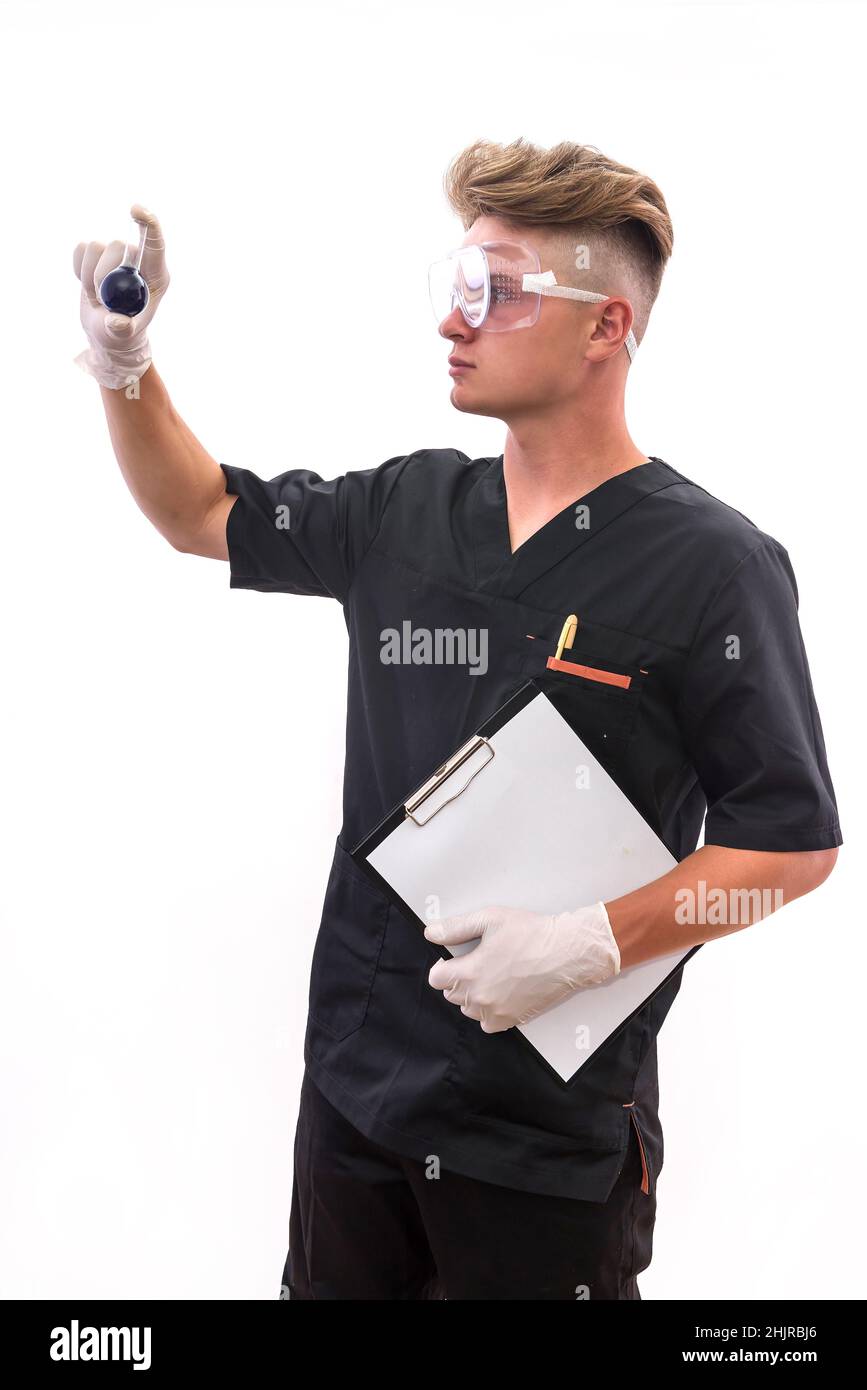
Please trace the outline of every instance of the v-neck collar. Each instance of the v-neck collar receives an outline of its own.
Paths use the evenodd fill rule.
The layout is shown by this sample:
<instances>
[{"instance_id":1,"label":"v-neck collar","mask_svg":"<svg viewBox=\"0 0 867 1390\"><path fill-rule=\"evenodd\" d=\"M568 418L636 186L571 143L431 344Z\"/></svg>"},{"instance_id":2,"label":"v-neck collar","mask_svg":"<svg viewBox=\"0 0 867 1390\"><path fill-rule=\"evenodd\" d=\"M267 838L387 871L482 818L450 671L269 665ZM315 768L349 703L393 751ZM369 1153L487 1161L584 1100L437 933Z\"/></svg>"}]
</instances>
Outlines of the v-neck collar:
<instances>
[{"instance_id":1,"label":"v-neck collar","mask_svg":"<svg viewBox=\"0 0 867 1390\"><path fill-rule=\"evenodd\" d=\"M681 476L660 458L651 455L648 461L607 479L570 503L512 552L510 540L503 465L504 455L492 459L473 490L471 504L477 590L517 599L524 589L582 545L599 535L601 530L631 506L660 489L683 480ZM575 526L575 508L580 504L589 506L590 527L581 529Z\"/></svg>"}]
</instances>

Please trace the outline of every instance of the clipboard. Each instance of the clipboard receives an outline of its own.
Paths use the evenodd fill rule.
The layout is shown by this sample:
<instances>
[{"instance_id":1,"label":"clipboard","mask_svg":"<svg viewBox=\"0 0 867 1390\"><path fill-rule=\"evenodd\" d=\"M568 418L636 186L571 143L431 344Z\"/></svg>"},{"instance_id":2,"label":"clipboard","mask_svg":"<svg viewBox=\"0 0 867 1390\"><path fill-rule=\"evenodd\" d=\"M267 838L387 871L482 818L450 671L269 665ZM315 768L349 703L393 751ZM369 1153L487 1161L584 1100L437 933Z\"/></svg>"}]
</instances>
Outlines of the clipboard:
<instances>
[{"instance_id":1,"label":"clipboard","mask_svg":"<svg viewBox=\"0 0 867 1390\"><path fill-rule=\"evenodd\" d=\"M399 911L423 931L427 921L497 904L550 913L622 896L667 873L678 861L532 678L350 852L352 859ZM549 1073L568 1086L593 1056L668 983L700 945L627 968L602 984L580 990L511 1032L530 1045ZM454 956L476 948L479 939L444 949Z\"/></svg>"}]
</instances>

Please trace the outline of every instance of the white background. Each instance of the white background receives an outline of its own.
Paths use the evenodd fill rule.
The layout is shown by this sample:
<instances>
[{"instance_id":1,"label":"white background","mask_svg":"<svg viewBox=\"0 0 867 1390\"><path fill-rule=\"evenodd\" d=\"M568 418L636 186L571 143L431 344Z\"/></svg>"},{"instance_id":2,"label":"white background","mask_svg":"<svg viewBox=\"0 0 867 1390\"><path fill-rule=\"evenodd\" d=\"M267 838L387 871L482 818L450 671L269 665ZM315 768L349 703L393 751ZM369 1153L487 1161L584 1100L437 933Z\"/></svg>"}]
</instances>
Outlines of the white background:
<instances>
[{"instance_id":1,"label":"white background","mask_svg":"<svg viewBox=\"0 0 867 1390\"><path fill-rule=\"evenodd\" d=\"M452 410L446 356L427 300L426 265L464 236L440 190L446 163L475 137L588 142L660 183L675 225L675 251L627 389L632 439L743 512L788 548L800 586L802 621L846 843L829 882L763 923L699 951L659 1038L665 1145L653 1263L640 1279L643 1298L864 1298L862 1023L864 924L860 872L863 711L863 374L864 370L863 5L830 3L450 4L91 3L0 7L0 116L4 132L2 410L4 622L0 1218L3 1298L277 1298L285 1253L310 958L341 808L347 637L338 603L229 590L227 566L174 552L136 509L114 460L97 385L71 361L83 347L71 253L78 240L131 238L130 203L140 200L163 220L172 283L150 331L155 361L178 410L215 458L271 476L297 465L331 476L422 447L457 446L472 456L501 453L505 427ZM382 299L375 264L386 254L400 292Z\"/></svg>"}]
</instances>

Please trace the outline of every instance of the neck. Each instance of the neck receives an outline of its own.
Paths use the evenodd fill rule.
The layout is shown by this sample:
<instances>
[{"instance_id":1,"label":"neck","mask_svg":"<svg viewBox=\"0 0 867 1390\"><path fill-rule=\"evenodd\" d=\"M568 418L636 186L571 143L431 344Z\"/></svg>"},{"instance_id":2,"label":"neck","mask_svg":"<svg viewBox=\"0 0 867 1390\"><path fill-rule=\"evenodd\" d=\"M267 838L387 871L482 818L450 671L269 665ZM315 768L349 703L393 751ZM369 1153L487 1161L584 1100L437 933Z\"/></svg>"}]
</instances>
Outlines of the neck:
<instances>
[{"instance_id":1,"label":"neck","mask_svg":"<svg viewBox=\"0 0 867 1390\"><path fill-rule=\"evenodd\" d=\"M646 463L649 457L634 444L622 418L601 424L597 421L592 432L551 422L511 423L508 427L503 456L503 472L507 498L510 534L513 551L538 529L572 502L576 501L609 478Z\"/></svg>"}]
</instances>

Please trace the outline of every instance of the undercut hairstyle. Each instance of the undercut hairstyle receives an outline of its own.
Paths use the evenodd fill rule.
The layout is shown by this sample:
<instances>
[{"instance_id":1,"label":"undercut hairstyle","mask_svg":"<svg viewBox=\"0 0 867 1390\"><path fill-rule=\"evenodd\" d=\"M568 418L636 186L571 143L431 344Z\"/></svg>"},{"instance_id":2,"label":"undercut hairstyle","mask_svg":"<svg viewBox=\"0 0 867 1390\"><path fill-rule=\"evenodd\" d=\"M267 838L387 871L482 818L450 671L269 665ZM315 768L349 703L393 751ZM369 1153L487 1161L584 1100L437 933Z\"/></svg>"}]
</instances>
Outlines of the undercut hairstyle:
<instances>
[{"instance_id":1,"label":"undercut hairstyle","mask_svg":"<svg viewBox=\"0 0 867 1390\"><path fill-rule=\"evenodd\" d=\"M634 311L633 333L640 344L673 247L673 227L661 190L651 178L602 154L595 146L562 142L546 150L520 138L506 145L478 139L453 159L444 175L444 188L449 204L467 232L478 218L488 216L502 221L517 236L533 231L535 240L543 243L553 268L559 283L629 299Z\"/></svg>"}]
</instances>

